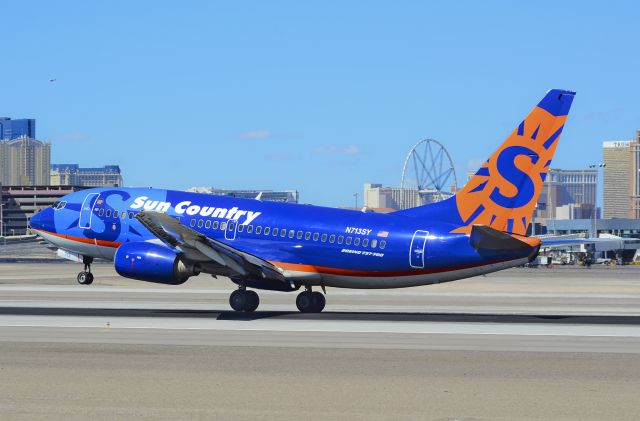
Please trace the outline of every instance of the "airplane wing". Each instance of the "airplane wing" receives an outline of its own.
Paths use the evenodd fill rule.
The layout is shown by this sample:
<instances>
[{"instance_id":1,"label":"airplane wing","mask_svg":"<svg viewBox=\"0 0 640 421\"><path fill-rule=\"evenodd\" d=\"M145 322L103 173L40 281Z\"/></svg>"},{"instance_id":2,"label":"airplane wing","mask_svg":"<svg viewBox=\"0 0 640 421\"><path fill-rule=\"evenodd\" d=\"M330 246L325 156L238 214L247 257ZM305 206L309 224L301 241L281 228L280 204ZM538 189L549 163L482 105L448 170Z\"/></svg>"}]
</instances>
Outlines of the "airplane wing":
<instances>
[{"instance_id":1,"label":"airplane wing","mask_svg":"<svg viewBox=\"0 0 640 421\"><path fill-rule=\"evenodd\" d=\"M142 211L135 216L149 231L166 244L181 250L187 259L203 264L205 272L213 274L231 277L254 278L275 280L287 282L280 268L263 259L237 249L229 245L206 236L180 223L178 219L163 213L151 211Z\"/></svg>"},{"instance_id":2,"label":"airplane wing","mask_svg":"<svg viewBox=\"0 0 640 421\"><path fill-rule=\"evenodd\" d=\"M585 238L578 235L580 234L569 234L565 235L545 235L537 237L541 240L542 247L547 248L578 246L585 244L603 245L605 244L610 245L615 248L624 248L624 243L635 242L636 239L632 238L627 238L615 236L597 237L593 237Z\"/></svg>"}]
</instances>

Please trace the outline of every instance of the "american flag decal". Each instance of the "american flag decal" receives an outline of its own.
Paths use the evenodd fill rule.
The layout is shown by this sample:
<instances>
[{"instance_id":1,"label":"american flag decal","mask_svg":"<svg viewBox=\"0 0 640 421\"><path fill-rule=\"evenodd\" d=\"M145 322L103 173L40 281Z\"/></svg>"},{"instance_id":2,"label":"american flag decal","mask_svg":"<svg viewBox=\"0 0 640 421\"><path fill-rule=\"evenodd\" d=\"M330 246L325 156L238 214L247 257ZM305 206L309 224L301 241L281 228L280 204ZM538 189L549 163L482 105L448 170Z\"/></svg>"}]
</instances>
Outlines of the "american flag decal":
<instances>
[{"instance_id":1,"label":"american flag decal","mask_svg":"<svg viewBox=\"0 0 640 421\"><path fill-rule=\"evenodd\" d=\"M389 232L387 231L379 231L377 234L378 237L387 238L389 234Z\"/></svg>"}]
</instances>

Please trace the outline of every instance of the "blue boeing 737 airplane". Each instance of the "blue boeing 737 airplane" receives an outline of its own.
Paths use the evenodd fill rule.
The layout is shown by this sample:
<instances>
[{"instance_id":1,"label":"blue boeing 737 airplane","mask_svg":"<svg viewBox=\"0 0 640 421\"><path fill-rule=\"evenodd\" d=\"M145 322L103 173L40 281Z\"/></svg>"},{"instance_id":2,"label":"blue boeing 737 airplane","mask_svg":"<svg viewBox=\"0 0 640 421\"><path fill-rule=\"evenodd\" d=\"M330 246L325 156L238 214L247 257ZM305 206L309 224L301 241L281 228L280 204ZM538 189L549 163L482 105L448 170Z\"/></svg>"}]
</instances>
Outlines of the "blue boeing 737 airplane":
<instances>
[{"instance_id":1,"label":"blue boeing 737 airplane","mask_svg":"<svg viewBox=\"0 0 640 421\"><path fill-rule=\"evenodd\" d=\"M94 258L113 260L116 271L122 276L139 280L174 285L183 283L190 277L202 273L229 277L239 287L230 295L230 305L235 311L255 311L260 301L254 289L289 291L304 290L297 295L296 305L301 312L321 312L325 305L325 296L312 287L373 288L398 288L452 281L525 264L536 256L540 247L540 239L527 236L527 230L575 93L562 90L551 90L456 195L444 201L388 214L371 213L315 206L283 203L147 188L98 188L72 193L32 217L30 223L32 230L61 251L78 256L85 266L76 279L82 285L92 284L93 278L90 268Z\"/></svg>"}]
</instances>

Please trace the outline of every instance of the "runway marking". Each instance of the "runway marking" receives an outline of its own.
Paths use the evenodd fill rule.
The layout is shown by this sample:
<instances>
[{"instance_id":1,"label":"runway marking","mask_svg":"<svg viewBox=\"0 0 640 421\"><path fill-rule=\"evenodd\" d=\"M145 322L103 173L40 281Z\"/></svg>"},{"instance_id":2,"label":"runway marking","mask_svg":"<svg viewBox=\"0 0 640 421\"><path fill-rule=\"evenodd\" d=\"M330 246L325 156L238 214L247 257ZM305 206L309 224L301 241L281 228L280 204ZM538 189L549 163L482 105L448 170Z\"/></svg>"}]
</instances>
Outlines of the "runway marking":
<instances>
[{"instance_id":1,"label":"runway marking","mask_svg":"<svg viewBox=\"0 0 640 421\"><path fill-rule=\"evenodd\" d=\"M603 337L629 337L640 338L640 327L612 325L590 325L582 326L558 324L554 325L531 324L507 325L499 325L491 323L407 322L402 323L392 322L336 322L259 320L249 321L232 321L189 319L169 319L161 320L138 318L115 318L93 317L91 321L84 320L82 324L72 320L77 317L58 316L34 317L30 316L1 316L0 327L12 327L89 328L106 329L108 323L111 330L124 329L228 331L262 332L335 333L421 334L438 334L536 336Z\"/></svg>"},{"instance_id":2,"label":"runway marking","mask_svg":"<svg viewBox=\"0 0 640 421\"><path fill-rule=\"evenodd\" d=\"M385 295L413 297L432 297L491 298L600 298L627 299L640 299L640 294L617 294L585 293L530 293L524 292L520 293L456 292L414 292L386 290L366 290L358 291L337 289L332 289L327 296L366 296L370 298ZM0 291L13 292L61 292L75 294L87 294L96 293L96 295L104 293L161 294L169 295L174 294L196 295L203 294L230 294L234 289L230 287L229 289L187 288L150 288L142 286L138 287L125 287L93 286L89 288L72 286L24 286L4 285L0 287ZM266 291L260 291L260 295L267 295L282 296L282 292Z\"/></svg>"}]
</instances>

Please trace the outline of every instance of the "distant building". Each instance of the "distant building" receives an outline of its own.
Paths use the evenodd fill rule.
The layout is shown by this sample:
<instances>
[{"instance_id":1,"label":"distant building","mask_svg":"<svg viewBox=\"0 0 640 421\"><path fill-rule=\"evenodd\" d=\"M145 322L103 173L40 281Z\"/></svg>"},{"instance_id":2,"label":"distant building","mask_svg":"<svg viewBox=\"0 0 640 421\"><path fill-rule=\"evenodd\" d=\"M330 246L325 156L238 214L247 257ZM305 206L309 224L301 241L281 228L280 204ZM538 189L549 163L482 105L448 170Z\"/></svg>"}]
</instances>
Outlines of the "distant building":
<instances>
[{"instance_id":1,"label":"distant building","mask_svg":"<svg viewBox=\"0 0 640 421\"><path fill-rule=\"evenodd\" d=\"M418 189L394 187L383 187L382 184L366 183L364 186L364 206L371 208L389 208L397 210L406 209L418 206L422 204L420 195Z\"/></svg>"},{"instance_id":2,"label":"distant building","mask_svg":"<svg viewBox=\"0 0 640 421\"><path fill-rule=\"evenodd\" d=\"M0 184L5 185L22 186L45 185L49 185L49 173L51 145L24 135L18 138L7 140L0 140Z\"/></svg>"},{"instance_id":3,"label":"distant building","mask_svg":"<svg viewBox=\"0 0 640 421\"><path fill-rule=\"evenodd\" d=\"M402 210L440 201L452 196L455 192L442 192L434 190L419 190L415 188L389 187L383 187L382 184L370 183L364 183L364 205L369 208L389 208L395 210Z\"/></svg>"},{"instance_id":4,"label":"distant building","mask_svg":"<svg viewBox=\"0 0 640 421\"><path fill-rule=\"evenodd\" d=\"M635 140L609 141L603 142L604 174L604 218L631 218L636 219L640 218L640 131L638 129Z\"/></svg>"},{"instance_id":5,"label":"distant building","mask_svg":"<svg viewBox=\"0 0 640 421\"><path fill-rule=\"evenodd\" d=\"M536 216L537 221L556 218L561 219L592 218L596 217L597 175L597 169L582 169L578 170L550 169L547 174L537 205Z\"/></svg>"},{"instance_id":6,"label":"distant building","mask_svg":"<svg viewBox=\"0 0 640 421\"><path fill-rule=\"evenodd\" d=\"M34 139L36 139L35 123L35 119L21 119L13 120L7 117L0 117L0 140L11 140L23 137Z\"/></svg>"},{"instance_id":7,"label":"distant building","mask_svg":"<svg viewBox=\"0 0 640 421\"><path fill-rule=\"evenodd\" d=\"M251 199L259 198L261 200L279 202L298 203L299 199L299 192L296 190L282 190L278 191L270 190L235 190L217 189L213 187L193 187L186 190L192 192L212 194L222 196L228 196Z\"/></svg>"},{"instance_id":8,"label":"distant building","mask_svg":"<svg viewBox=\"0 0 640 421\"><path fill-rule=\"evenodd\" d=\"M76 191L84 189L84 187L76 186L0 186L0 204L2 204L1 217L1 226L0 233L7 235L22 235L26 233L29 219L37 212L52 204L61 197Z\"/></svg>"},{"instance_id":9,"label":"distant building","mask_svg":"<svg viewBox=\"0 0 640 421\"><path fill-rule=\"evenodd\" d=\"M555 208L555 218L559 220L576 219L592 219L597 217L594 206L590 204L588 205L576 203L569 203Z\"/></svg>"},{"instance_id":10,"label":"distant building","mask_svg":"<svg viewBox=\"0 0 640 421\"><path fill-rule=\"evenodd\" d=\"M56 186L76 186L91 187L114 186L123 186L123 178L119 166L115 165L107 165L103 167L89 168L85 168L81 167L77 164L52 164L50 170L50 184Z\"/></svg>"},{"instance_id":11,"label":"distant building","mask_svg":"<svg viewBox=\"0 0 640 421\"><path fill-rule=\"evenodd\" d=\"M630 207L629 218L640 219L640 128L636 132L636 138L631 144L631 164L630 199Z\"/></svg>"}]
</instances>

